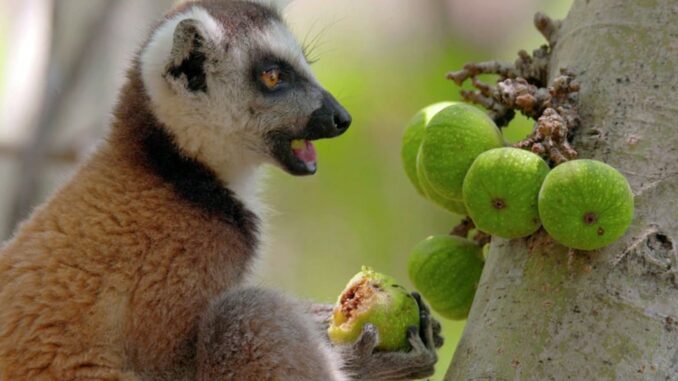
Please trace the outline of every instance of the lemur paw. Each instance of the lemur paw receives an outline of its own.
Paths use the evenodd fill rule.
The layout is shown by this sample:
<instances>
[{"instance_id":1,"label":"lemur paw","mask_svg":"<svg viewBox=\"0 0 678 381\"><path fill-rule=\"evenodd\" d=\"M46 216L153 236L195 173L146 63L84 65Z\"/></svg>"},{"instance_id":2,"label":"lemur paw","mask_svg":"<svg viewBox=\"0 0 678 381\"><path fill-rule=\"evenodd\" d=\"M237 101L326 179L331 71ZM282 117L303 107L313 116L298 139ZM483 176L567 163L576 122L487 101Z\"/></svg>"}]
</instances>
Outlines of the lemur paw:
<instances>
[{"instance_id":1,"label":"lemur paw","mask_svg":"<svg viewBox=\"0 0 678 381\"><path fill-rule=\"evenodd\" d=\"M378 330L371 324L366 324L359 338L354 344L341 348L342 353L345 361L344 370L357 380L406 380L419 379L431 376L434 371L434 366L437 361L436 349L443 345L443 339L440 335L441 328L440 323L431 317L429 308L422 300L418 293L412 293L419 306L420 318L420 327L413 326L408 329L407 335L412 348L409 352L386 352L374 351L379 341Z\"/></svg>"},{"instance_id":2,"label":"lemur paw","mask_svg":"<svg viewBox=\"0 0 678 381\"><path fill-rule=\"evenodd\" d=\"M441 326L439 322L431 316L430 310L427 304L422 299L419 293L413 291L412 295L415 299L419 307L420 315L420 325L418 333L422 341L424 341L427 348L432 347L434 350L441 347L444 343L444 339L441 335Z\"/></svg>"}]
</instances>

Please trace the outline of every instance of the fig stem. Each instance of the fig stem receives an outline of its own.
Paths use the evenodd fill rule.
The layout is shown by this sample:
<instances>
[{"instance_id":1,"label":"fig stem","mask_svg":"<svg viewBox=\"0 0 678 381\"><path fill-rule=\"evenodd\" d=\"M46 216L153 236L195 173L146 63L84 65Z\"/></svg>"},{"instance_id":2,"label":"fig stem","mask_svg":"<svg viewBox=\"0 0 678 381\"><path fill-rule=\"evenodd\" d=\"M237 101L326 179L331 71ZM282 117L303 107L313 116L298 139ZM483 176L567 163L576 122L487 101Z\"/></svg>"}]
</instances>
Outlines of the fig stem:
<instances>
[{"instance_id":1,"label":"fig stem","mask_svg":"<svg viewBox=\"0 0 678 381\"><path fill-rule=\"evenodd\" d=\"M469 232L475 228L475 225L471 218L468 216L461 220L459 224L452 229L449 234L453 236L457 236L468 239ZM482 247L483 246L491 241L491 235L481 231L477 231L472 240Z\"/></svg>"},{"instance_id":2,"label":"fig stem","mask_svg":"<svg viewBox=\"0 0 678 381\"><path fill-rule=\"evenodd\" d=\"M473 239L478 245L483 246L491 242L491 235L481 231L479 231L474 235Z\"/></svg>"},{"instance_id":3,"label":"fig stem","mask_svg":"<svg viewBox=\"0 0 678 381\"><path fill-rule=\"evenodd\" d=\"M452 229L449 234L454 236L458 236L463 238L467 238L470 231L475 228L475 224L470 217L466 217L461 220L459 224Z\"/></svg>"},{"instance_id":4,"label":"fig stem","mask_svg":"<svg viewBox=\"0 0 678 381\"><path fill-rule=\"evenodd\" d=\"M461 70L449 72L446 77L459 85L470 79L474 90L461 90L461 96L467 102L480 105L488 110L488 114L500 128L507 126L514 117L516 110L537 122L531 134L513 146L534 152L549 161L554 166L577 157L577 153L570 144L572 133L581 124L577 108L579 85L575 80L575 74L567 69L561 69L559 75L548 85L549 62L552 48L556 42L560 23L552 20L543 14L537 14L534 21L539 30L550 43L533 51L532 56L523 50L518 52L518 57L514 64L496 61L465 64ZM494 74L499 76L496 85L492 86L479 80L477 75Z\"/></svg>"}]
</instances>

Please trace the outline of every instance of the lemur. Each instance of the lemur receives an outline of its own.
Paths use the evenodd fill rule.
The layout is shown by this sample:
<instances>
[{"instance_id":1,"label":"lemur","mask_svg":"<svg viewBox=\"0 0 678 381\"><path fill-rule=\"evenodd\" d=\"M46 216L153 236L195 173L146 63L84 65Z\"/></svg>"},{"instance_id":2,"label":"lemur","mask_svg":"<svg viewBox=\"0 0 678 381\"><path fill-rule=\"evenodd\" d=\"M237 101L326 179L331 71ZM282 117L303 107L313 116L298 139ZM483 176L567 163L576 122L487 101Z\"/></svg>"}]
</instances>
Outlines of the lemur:
<instances>
[{"instance_id":1,"label":"lemur","mask_svg":"<svg viewBox=\"0 0 678 381\"><path fill-rule=\"evenodd\" d=\"M243 287L243 280L256 256L259 237L260 204L254 198L258 166L269 162L294 175L309 175L317 171L313 140L339 136L350 126L351 116L315 79L301 49L277 11L268 5L240 0L207 0L180 4L157 23L134 59L115 109L110 132L72 178L30 216L0 251L0 381L95 380L99 381L184 380L296 380L409 379L430 376L436 361L436 348L441 345L440 327L420 301L421 327L411 327L407 333L412 349L407 352L375 352L379 338L376 329L368 323L355 345L332 345L324 334L332 307L296 300L269 290Z\"/></svg>"}]
</instances>

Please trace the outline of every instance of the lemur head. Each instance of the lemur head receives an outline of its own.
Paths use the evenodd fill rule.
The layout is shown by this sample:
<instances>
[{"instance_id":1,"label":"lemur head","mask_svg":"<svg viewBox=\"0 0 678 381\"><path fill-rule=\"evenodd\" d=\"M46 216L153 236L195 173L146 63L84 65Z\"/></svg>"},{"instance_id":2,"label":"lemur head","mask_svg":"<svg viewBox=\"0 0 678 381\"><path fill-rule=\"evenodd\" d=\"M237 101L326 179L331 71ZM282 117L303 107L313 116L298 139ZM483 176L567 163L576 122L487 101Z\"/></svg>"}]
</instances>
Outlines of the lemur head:
<instances>
[{"instance_id":1,"label":"lemur head","mask_svg":"<svg viewBox=\"0 0 678 381\"><path fill-rule=\"evenodd\" d=\"M155 30L140 55L142 80L150 99L152 111L174 138L181 149L205 163L221 176L228 177L264 162L270 162L295 175L313 174L316 170L316 154L311 140L339 136L350 126L351 118L347 111L320 85L312 73L301 48L276 11L267 6L255 2L233 0L205 1L185 3L171 12Z\"/></svg>"}]
</instances>

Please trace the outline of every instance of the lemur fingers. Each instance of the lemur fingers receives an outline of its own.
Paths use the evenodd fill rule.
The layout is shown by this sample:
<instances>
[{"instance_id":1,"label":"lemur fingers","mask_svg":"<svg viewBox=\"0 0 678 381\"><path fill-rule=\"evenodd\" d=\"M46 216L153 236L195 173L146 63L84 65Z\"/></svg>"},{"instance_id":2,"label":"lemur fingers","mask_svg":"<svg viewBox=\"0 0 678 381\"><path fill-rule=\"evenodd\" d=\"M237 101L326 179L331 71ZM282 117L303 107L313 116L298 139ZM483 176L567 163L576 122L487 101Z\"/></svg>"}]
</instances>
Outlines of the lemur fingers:
<instances>
[{"instance_id":1,"label":"lemur fingers","mask_svg":"<svg viewBox=\"0 0 678 381\"><path fill-rule=\"evenodd\" d=\"M353 345L353 353L360 357L365 358L369 357L373 353L374 349L379 343L379 337L377 328L373 324L369 323L364 326L360 336L357 341Z\"/></svg>"},{"instance_id":2,"label":"lemur fingers","mask_svg":"<svg viewBox=\"0 0 678 381\"><path fill-rule=\"evenodd\" d=\"M432 326L433 330L435 345L436 348L440 348L444 343L444 339L441 335L440 337L441 331L441 327L440 323L436 320L435 319L431 319Z\"/></svg>"},{"instance_id":3,"label":"lemur fingers","mask_svg":"<svg viewBox=\"0 0 678 381\"><path fill-rule=\"evenodd\" d=\"M412 294L419 307L420 315L420 320L419 335L429 349L435 351L436 348L440 348L444 342L444 338L440 336L441 330L441 326L439 322L432 317L429 308L417 292L413 292Z\"/></svg>"},{"instance_id":4,"label":"lemur fingers","mask_svg":"<svg viewBox=\"0 0 678 381\"><path fill-rule=\"evenodd\" d=\"M425 378L433 374L437 358L436 349L442 345L444 339L440 336L441 324L431 317L430 310L418 294L412 293L419 306L420 316L420 325L409 327L407 333L408 340L413 348L408 352L386 352L374 351L379 341L377 329L372 324L366 324L358 340L352 345L341 348L345 362L344 369L353 376L355 380L409 380Z\"/></svg>"}]
</instances>

